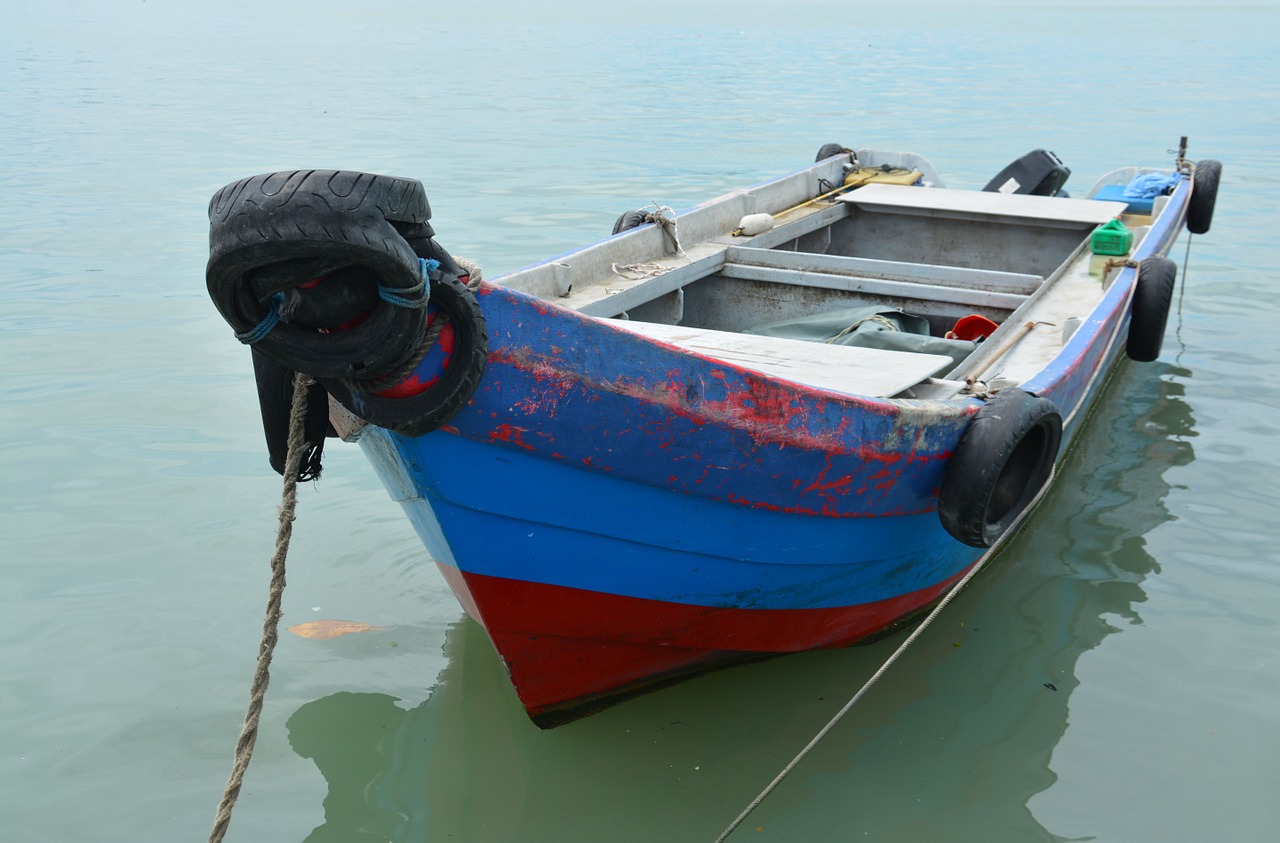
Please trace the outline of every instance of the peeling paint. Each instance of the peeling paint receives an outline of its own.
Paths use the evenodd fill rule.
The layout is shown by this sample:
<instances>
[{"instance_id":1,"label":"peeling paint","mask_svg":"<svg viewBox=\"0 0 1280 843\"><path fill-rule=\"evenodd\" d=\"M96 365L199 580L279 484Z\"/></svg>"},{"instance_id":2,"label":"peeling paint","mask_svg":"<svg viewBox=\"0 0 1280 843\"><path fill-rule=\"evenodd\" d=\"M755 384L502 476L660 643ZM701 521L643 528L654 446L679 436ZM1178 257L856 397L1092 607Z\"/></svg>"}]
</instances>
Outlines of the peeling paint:
<instances>
[{"instance_id":1,"label":"peeling paint","mask_svg":"<svg viewBox=\"0 0 1280 843\"><path fill-rule=\"evenodd\" d=\"M502 290L490 293L485 312L493 333L509 339L490 348L488 369L472 408L455 423L459 435L535 453L595 471L607 471L645 483L761 509L841 518L932 511L945 462L977 405L973 402L873 399L802 388L621 331L555 305Z\"/></svg>"},{"instance_id":2,"label":"peeling paint","mask_svg":"<svg viewBox=\"0 0 1280 843\"><path fill-rule=\"evenodd\" d=\"M489 432L489 440L493 442L503 442L530 451L537 450L534 446L527 443L523 440L523 435L528 431L522 428L515 427L508 423L503 423Z\"/></svg>"}]
</instances>

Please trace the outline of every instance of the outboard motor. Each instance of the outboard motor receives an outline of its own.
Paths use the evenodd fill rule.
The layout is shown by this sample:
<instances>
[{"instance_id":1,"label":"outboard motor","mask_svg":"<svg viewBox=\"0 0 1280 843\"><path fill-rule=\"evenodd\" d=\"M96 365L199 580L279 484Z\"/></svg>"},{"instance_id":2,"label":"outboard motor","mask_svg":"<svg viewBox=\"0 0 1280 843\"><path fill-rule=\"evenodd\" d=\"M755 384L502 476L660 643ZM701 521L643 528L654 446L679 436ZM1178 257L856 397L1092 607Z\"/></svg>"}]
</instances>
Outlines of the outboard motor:
<instances>
[{"instance_id":1,"label":"outboard motor","mask_svg":"<svg viewBox=\"0 0 1280 843\"><path fill-rule=\"evenodd\" d=\"M993 192L1049 196L1067 196L1061 189L1071 172L1054 153L1043 149L1037 149L1022 156L1007 166L982 189L987 192Z\"/></svg>"}]
</instances>

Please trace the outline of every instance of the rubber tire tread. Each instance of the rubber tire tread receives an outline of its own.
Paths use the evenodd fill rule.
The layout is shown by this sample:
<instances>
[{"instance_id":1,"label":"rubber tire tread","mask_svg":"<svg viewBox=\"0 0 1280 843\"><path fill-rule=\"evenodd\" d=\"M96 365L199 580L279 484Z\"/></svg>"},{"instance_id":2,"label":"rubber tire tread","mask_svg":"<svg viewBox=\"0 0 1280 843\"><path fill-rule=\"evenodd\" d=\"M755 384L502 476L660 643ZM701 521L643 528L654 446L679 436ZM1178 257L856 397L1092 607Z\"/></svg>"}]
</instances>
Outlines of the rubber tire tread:
<instances>
[{"instance_id":1,"label":"rubber tire tread","mask_svg":"<svg viewBox=\"0 0 1280 843\"><path fill-rule=\"evenodd\" d=\"M430 300L452 321L455 332L455 346L452 359L437 384L420 394L405 398L381 398L373 394L354 393L344 381L322 381L329 394L342 405L369 423L409 436L419 436L436 429L455 414L471 399L479 385L487 364L488 342L486 320L473 293L452 274L444 274L430 285Z\"/></svg>"},{"instance_id":2,"label":"rubber tire tread","mask_svg":"<svg viewBox=\"0 0 1280 843\"><path fill-rule=\"evenodd\" d=\"M419 258L433 259L439 262L441 273L459 276L466 274L448 252L434 240L434 232L428 223L410 224L394 223L394 226Z\"/></svg>"},{"instance_id":3,"label":"rubber tire tread","mask_svg":"<svg viewBox=\"0 0 1280 843\"><path fill-rule=\"evenodd\" d=\"M843 145L836 143L826 143L821 146L818 151L815 158L815 163L822 161L835 156L849 153L849 149Z\"/></svg>"},{"instance_id":4,"label":"rubber tire tread","mask_svg":"<svg viewBox=\"0 0 1280 843\"><path fill-rule=\"evenodd\" d=\"M1187 211L1186 226L1190 233L1198 235L1207 233L1210 229L1215 208L1222 166L1220 161L1209 159L1197 163L1193 175L1192 191Z\"/></svg>"},{"instance_id":5,"label":"rubber tire tread","mask_svg":"<svg viewBox=\"0 0 1280 843\"><path fill-rule=\"evenodd\" d=\"M1157 359L1161 350L1176 281L1177 267L1173 261L1164 257L1154 257L1143 260L1140 264L1131 304L1131 316L1126 345L1126 354L1130 359L1140 362L1151 362Z\"/></svg>"},{"instance_id":6,"label":"rubber tire tread","mask_svg":"<svg viewBox=\"0 0 1280 843\"><path fill-rule=\"evenodd\" d=\"M385 287L411 289L422 280L416 253L393 224L424 225L431 215L424 188L416 180L337 170L296 170L256 175L224 186L209 201L210 255L206 270L208 292L224 318L238 332L250 331L265 317L271 295L308 279L276 279L269 283L253 283L247 277L253 270L291 260L305 260L309 266L331 269L360 264L371 268ZM355 378L375 376L401 366L418 346L425 331L422 310L381 303L362 323L346 330L323 335L281 323L254 346L264 354L291 370L304 372L318 378Z\"/></svg>"},{"instance_id":7,"label":"rubber tire tread","mask_svg":"<svg viewBox=\"0 0 1280 843\"><path fill-rule=\"evenodd\" d=\"M956 539L970 546L989 548L1007 530L1040 490L1049 477L1056 460L1062 437L1062 419L1057 407L1051 400L1015 388L997 393L980 408L963 434L948 464L939 493L938 512L944 528ZM1001 512L992 513L993 500L1001 490L1001 481L1015 457L1023 463L1012 469L1025 468L1025 482ZM1023 452L1024 441L1031 452Z\"/></svg>"},{"instance_id":8,"label":"rubber tire tread","mask_svg":"<svg viewBox=\"0 0 1280 843\"><path fill-rule=\"evenodd\" d=\"M635 210L622 213L616 221L611 234L616 235L648 223L647 214L644 210Z\"/></svg>"}]
</instances>

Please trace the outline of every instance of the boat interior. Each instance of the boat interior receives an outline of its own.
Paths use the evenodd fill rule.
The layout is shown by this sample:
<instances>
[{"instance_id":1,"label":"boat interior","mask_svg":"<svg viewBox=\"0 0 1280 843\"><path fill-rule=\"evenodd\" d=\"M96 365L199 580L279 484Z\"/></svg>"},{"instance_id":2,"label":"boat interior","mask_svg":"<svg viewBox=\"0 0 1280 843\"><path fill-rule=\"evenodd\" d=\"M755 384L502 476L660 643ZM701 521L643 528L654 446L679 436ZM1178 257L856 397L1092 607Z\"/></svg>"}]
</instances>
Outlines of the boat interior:
<instances>
[{"instance_id":1,"label":"boat interior","mask_svg":"<svg viewBox=\"0 0 1280 843\"><path fill-rule=\"evenodd\" d=\"M1089 239L1098 226L1120 217L1132 232L1134 249L1164 205L1160 196L1149 213L1135 213L1123 202L945 188L931 165L918 155L857 150L857 167L918 172L922 187L874 182L820 199L854 167L848 155L829 159L791 176L721 197L675 216L673 225L642 225L594 245L501 278L498 283L555 301L587 315L616 321L618 327L768 373L828 389L887 398L948 398L966 389L968 378L993 386L1026 382L1059 353L1076 325L1094 309L1115 273L1115 262L1091 252ZM929 337L944 338L963 317L978 315L998 325L959 360L932 353L804 342L749 333L761 325L871 305L924 317ZM771 229L749 237L736 230L747 215L770 213ZM1087 195L1092 196L1148 170L1128 168L1104 176Z\"/></svg>"}]
</instances>

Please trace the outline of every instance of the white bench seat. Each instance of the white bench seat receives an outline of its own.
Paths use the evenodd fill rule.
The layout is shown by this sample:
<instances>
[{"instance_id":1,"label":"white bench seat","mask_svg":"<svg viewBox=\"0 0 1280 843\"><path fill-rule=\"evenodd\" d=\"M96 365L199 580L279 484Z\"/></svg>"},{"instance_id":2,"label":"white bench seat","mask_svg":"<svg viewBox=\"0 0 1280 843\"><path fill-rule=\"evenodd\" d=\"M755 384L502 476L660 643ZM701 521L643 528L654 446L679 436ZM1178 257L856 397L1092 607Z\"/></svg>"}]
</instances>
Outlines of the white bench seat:
<instances>
[{"instance_id":1,"label":"white bench seat","mask_svg":"<svg viewBox=\"0 0 1280 843\"><path fill-rule=\"evenodd\" d=\"M610 325L664 342L695 353L804 385L848 394L886 398L900 393L953 364L947 356L820 343L627 320L606 320Z\"/></svg>"},{"instance_id":2,"label":"white bench seat","mask_svg":"<svg viewBox=\"0 0 1280 843\"><path fill-rule=\"evenodd\" d=\"M1055 224L1093 226L1107 222L1125 212L1127 207L1124 203L1093 200L934 188L911 187L885 184L870 184L835 198L840 202L874 211L920 215L939 215L979 219L1000 219L1046 225Z\"/></svg>"}]
</instances>

